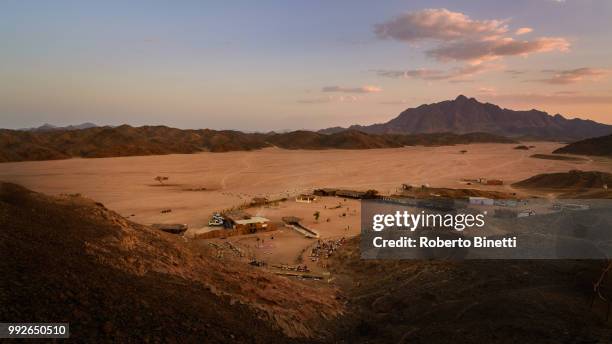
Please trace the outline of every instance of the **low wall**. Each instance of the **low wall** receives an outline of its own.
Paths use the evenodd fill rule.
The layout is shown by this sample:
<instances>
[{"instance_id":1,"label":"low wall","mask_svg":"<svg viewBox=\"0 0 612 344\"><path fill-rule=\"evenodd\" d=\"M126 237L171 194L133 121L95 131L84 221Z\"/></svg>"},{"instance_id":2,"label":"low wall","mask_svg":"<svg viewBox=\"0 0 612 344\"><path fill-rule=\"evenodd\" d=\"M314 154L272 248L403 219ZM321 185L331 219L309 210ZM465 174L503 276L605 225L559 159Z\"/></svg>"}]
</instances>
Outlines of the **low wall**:
<instances>
[{"instance_id":1,"label":"low wall","mask_svg":"<svg viewBox=\"0 0 612 344\"><path fill-rule=\"evenodd\" d=\"M204 239L223 238L240 235L253 234L251 230L247 228L241 229L223 229L213 230L208 232L195 235L193 239ZM268 227L258 229L255 233L269 232L277 229L276 223L268 223Z\"/></svg>"}]
</instances>

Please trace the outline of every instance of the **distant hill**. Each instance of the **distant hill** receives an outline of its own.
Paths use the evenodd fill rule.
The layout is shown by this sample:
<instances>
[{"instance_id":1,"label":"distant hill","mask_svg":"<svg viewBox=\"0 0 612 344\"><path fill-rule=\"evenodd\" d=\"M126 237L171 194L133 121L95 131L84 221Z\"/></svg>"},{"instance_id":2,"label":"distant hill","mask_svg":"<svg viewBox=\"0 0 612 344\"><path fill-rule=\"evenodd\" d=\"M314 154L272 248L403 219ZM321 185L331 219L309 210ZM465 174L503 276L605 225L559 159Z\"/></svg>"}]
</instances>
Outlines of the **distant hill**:
<instances>
[{"instance_id":1,"label":"distant hill","mask_svg":"<svg viewBox=\"0 0 612 344\"><path fill-rule=\"evenodd\" d=\"M396 117L385 123L375 124L366 126L356 125L350 126L348 129L377 134L406 134L448 132L459 134L473 132L483 132L510 137L522 137L553 140L575 140L604 135L612 134L612 126L595 122L590 120L574 119L567 119L558 114L552 116L544 112L533 109L528 111L516 111L502 108L493 104L479 102L475 99L460 95L456 99L430 104L425 104L418 107L405 110ZM334 127L319 131L327 134L340 132L347 129L338 127Z\"/></svg>"},{"instance_id":2,"label":"distant hill","mask_svg":"<svg viewBox=\"0 0 612 344\"><path fill-rule=\"evenodd\" d=\"M16 161L64 159L74 157L90 158L181 153L185 154L205 151L218 152L254 150L274 146L285 149L364 149L401 147L407 145L445 145L492 142L497 143L512 143L516 141L499 136L482 133L473 133L460 135L448 133L411 135L383 134L368 134L353 130L345 131L329 135L308 131L299 131L277 134L244 133L236 131L218 131L206 129L196 130L185 130L160 126L133 127L126 125L116 127L97 127L79 130L21 131L0 129L0 162Z\"/></svg>"},{"instance_id":3,"label":"distant hill","mask_svg":"<svg viewBox=\"0 0 612 344\"><path fill-rule=\"evenodd\" d=\"M380 135L372 135L357 131L351 130L330 135L326 135L310 131L297 131L281 134L273 134L266 138L266 141L281 148L290 149L326 149L330 148L347 149L364 149L381 148L402 147L402 143L390 136Z\"/></svg>"},{"instance_id":4,"label":"distant hill","mask_svg":"<svg viewBox=\"0 0 612 344\"><path fill-rule=\"evenodd\" d=\"M595 156L605 156L612 157L612 135L608 135L600 137L591 138L575 142L554 151L554 153L565 154L590 155Z\"/></svg>"},{"instance_id":5,"label":"distant hill","mask_svg":"<svg viewBox=\"0 0 612 344\"><path fill-rule=\"evenodd\" d=\"M99 127L80 130L59 130L39 132L25 131L0 130L0 161L15 161L61 159L73 157L82 157L87 158L184 153L193 153L207 150L216 152L257 149L269 146L256 134L247 134L231 131L195 130L184 130L160 126L133 127L126 125L116 127Z\"/></svg>"},{"instance_id":6,"label":"distant hill","mask_svg":"<svg viewBox=\"0 0 612 344\"><path fill-rule=\"evenodd\" d=\"M569 156L560 155L548 154L534 154L529 156L532 158L549 160L568 161L580 162L584 162L588 161L588 159L579 157Z\"/></svg>"},{"instance_id":7,"label":"distant hill","mask_svg":"<svg viewBox=\"0 0 612 344\"><path fill-rule=\"evenodd\" d=\"M539 174L522 181L513 184L513 186L528 188L555 189L586 188L601 188L605 185L612 187L612 174L610 173L595 171L584 171L574 170L569 172L555 173Z\"/></svg>"},{"instance_id":8,"label":"distant hill","mask_svg":"<svg viewBox=\"0 0 612 344\"><path fill-rule=\"evenodd\" d=\"M451 133L422 134L414 135L382 134L368 134L355 130L348 130L328 135L309 131L299 131L283 134L267 136L266 141L274 145L286 149L326 149L330 148L339 149L361 149L388 148L419 145L426 146L438 146L459 144L482 143L515 143L516 141L507 138L485 133L472 133L460 135Z\"/></svg>"},{"instance_id":9,"label":"distant hill","mask_svg":"<svg viewBox=\"0 0 612 344\"><path fill-rule=\"evenodd\" d=\"M43 125L38 127L28 128L24 128L18 130L27 131L35 131L40 132L44 131L67 130L78 130L92 128L97 127L97 125L93 123L87 122L84 123L76 125L71 125L62 127L56 126L46 123Z\"/></svg>"}]
</instances>

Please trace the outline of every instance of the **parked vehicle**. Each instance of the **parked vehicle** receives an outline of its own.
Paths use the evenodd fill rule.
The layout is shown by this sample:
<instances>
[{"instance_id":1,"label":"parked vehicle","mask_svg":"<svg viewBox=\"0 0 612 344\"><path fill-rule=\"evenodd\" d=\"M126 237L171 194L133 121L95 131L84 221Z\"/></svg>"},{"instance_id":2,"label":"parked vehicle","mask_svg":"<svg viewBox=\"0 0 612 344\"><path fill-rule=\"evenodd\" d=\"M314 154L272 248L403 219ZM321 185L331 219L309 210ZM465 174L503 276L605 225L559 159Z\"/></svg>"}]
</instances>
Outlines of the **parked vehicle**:
<instances>
[{"instance_id":1,"label":"parked vehicle","mask_svg":"<svg viewBox=\"0 0 612 344\"><path fill-rule=\"evenodd\" d=\"M224 218L218 213L214 213L208 223L209 226L223 226L224 222Z\"/></svg>"}]
</instances>

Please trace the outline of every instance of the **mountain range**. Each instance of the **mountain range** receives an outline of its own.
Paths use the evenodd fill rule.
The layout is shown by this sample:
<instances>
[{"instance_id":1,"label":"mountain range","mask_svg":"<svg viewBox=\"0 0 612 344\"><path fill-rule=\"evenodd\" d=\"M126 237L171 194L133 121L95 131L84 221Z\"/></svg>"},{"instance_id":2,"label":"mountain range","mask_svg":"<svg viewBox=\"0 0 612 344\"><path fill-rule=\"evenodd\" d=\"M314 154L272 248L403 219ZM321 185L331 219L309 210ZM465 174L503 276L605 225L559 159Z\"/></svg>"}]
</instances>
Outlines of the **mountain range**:
<instances>
[{"instance_id":1,"label":"mountain range","mask_svg":"<svg viewBox=\"0 0 612 344\"><path fill-rule=\"evenodd\" d=\"M17 161L63 159L74 157L88 158L182 153L244 151L273 147L288 149L357 149L390 148L419 145L445 145L479 143L516 143L515 139L538 139L564 141L573 141L612 134L612 126L582 119L567 119L559 114L552 116L539 110L517 111L507 109L460 95L455 99L408 109L388 122L366 126L354 125L348 128L334 127L316 132L303 130L279 133L247 133L229 130L194 129L180 129L163 126L132 127L128 125L100 127L92 123L63 127L58 127L47 124L37 128L17 130L0 129L0 162ZM594 142L578 144L581 149L574 151L559 151L559 153L591 154ZM595 144L599 155L609 155L609 138Z\"/></svg>"},{"instance_id":2,"label":"mountain range","mask_svg":"<svg viewBox=\"0 0 612 344\"><path fill-rule=\"evenodd\" d=\"M353 125L348 128L334 127L318 131L327 134L340 132L347 129L376 134L405 134L447 132L458 133L483 132L510 137L571 141L612 134L612 126L595 122L591 120L575 119L568 119L559 114L553 115L538 110L518 111L503 108L490 103L481 103L475 99L459 95L456 99L430 104L425 104L415 108L409 108L388 122L364 126L360 125Z\"/></svg>"},{"instance_id":3,"label":"mountain range","mask_svg":"<svg viewBox=\"0 0 612 344\"><path fill-rule=\"evenodd\" d=\"M286 133L245 133L237 131L217 131L208 129L194 130L186 130L161 126L132 127L127 124L117 127L97 127L79 130L21 131L0 129L0 162L15 161L64 159L75 157L90 158L181 153L185 154L205 151L218 152L255 150L267 147L277 147L285 149L357 149L394 148L412 145L444 145L478 143L515 143L515 141L507 138L485 133L456 134L444 133L409 135L383 134L369 134L353 130L349 130L331 134L325 134L309 131L297 131Z\"/></svg>"},{"instance_id":4,"label":"mountain range","mask_svg":"<svg viewBox=\"0 0 612 344\"><path fill-rule=\"evenodd\" d=\"M25 128L17 129L23 131L35 131L42 132L46 131L69 130L78 130L92 128L97 127L97 125L93 123L89 122L85 122L77 125L57 126L46 123L41 126L37 127Z\"/></svg>"}]
</instances>

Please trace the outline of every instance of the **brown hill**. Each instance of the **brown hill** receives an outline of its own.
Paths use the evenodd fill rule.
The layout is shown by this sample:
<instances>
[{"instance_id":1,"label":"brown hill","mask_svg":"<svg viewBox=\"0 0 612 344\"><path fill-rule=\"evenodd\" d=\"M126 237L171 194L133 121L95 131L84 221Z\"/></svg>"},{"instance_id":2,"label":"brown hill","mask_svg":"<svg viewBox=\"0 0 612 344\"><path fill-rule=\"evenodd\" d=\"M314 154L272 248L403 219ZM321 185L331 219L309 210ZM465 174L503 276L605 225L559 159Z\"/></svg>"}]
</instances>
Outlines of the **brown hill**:
<instances>
[{"instance_id":1,"label":"brown hill","mask_svg":"<svg viewBox=\"0 0 612 344\"><path fill-rule=\"evenodd\" d=\"M0 160L5 161L39 160L58 159L73 157L83 157L87 158L142 155L178 153L192 153L206 150L218 152L237 150L246 150L262 148L267 145L256 135L251 135L233 131L193 130L184 130L160 126L145 126L136 128L126 125L115 127L99 127L80 130L59 130L39 132L0 130Z\"/></svg>"},{"instance_id":2,"label":"brown hill","mask_svg":"<svg viewBox=\"0 0 612 344\"><path fill-rule=\"evenodd\" d=\"M133 223L106 209L103 205L78 197L50 197L35 193L13 184L0 183L0 272L2 279L0 286L0 322L70 322L71 339L81 342L199 342L290 342L292 337L316 339L318 326L325 320L334 318L342 308L335 299L335 292L325 285L311 286L263 272L244 263L215 258L213 252L189 247L180 238Z\"/></svg>"},{"instance_id":3,"label":"brown hill","mask_svg":"<svg viewBox=\"0 0 612 344\"><path fill-rule=\"evenodd\" d=\"M612 157L612 135L608 135L606 136L591 138L575 142L560 148L554 151L554 153L563 154L591 155L594 156L605 156Z\"/></svg>"},{"instance_id":4,"label":"brown hill","mask_svg":"<svg viewBox=\"0 0 612 344\"><path fill-rule=\"evenodd\" d=\"M279 147L287 149L324 149L328 148L341 149L357 149L390 148L421 145L426 146L435 146L476 143L517 143L514 140L499 136L485 133L470 133L466 134L440 133L407 135L389 134L377 135L379 134L369 134L356 130L347 130L336 133L328 134L324 134L308 131L299 131L282 134L274 135L267 137L267 141Z\"/></svg>"},{"instance_id":5,"label":"brown hill","mask_svg":"<svg viewBox=\"0 0 612 344\"><path fill-rule=\"evenodd\" d=\"M612 186L612 174L610 173L594 171L585 171L573 170L568 172L557 173L539 174L519 182L512 184L515 186L525 188L558 189L569 188L597 188L601 189L605 185Z\"/></svg>"},{"instance_id":6,"label":"brown hill","mask_svg":"<svg viewBox=\"0 0 612 344\"><path fill-rule=\"evenodd\" d=\"M544 112L533 109L528 111L517 111L501 108L496 105L488 103L481 103L474 99L460 95L456 99L430 104L425 104L418 107L405 110L396 117L385 123L375 124L367 126L354 125L348 128L369 133L381 134L385 133L404 134L447 132L459 133L478 132L484 132L511 137L522 137L559 140L573 140L604 135L612 134L612 126L603 124L588 120L576 119L567 119L558 114L552 116ZM343 132L344 128L335 127L322 130L323 133Z\"/></svg>"},{"instance_id":7,"label":"brown hill","mask_svg":"<svg viewBox=\"0 0 612 344\"><path fill-rule=\"evenodd\" d=\"M268 142L281 148L290 149L324 149L328 148L345 149L361 149L384 148L401 147L402 143L390 136L380 135L372 135L357 131L350 130L330 135L326 135L310 131L298 131L282 134L275 134L265 138Z\"/></svg>"},{"instance_id":8,"label":"brown hill","mask_svg":"<svg viewBox=\"0 0 612 344\"><path fill-rule=\"evenodd\" d=\"M569 156L560 155L548 154L534 154L529 156L532 158L548 160L573 161L578 162L584 162L588 161L587 159L579 157Z\"/></svg>"},{"instance_id":9,"label":"brown hill","mask_svg":"<svg viewBox=\"0 0 612 344\"><path fill-rule=\"evenodd\" d=\"M13 161L64 159L74 157L90 158L181 153L185 154L206 151L218 152L254 150L272 146L288 149L365 149L399 147L406 145L445 145L465 143L490 142L509 143L514 141L490 134L475 133L460 135L447 133L409 136L401 135L384 135L368 134L357 131L348 131L328 135L307 131L298 131L280 134L243 133L238 131L192 130L184 130L162 126L153 126L133 127L124 125L117 127L98 127L79 130L27 131L0 130L0 162Z\"/></svg>"}]
</instances>

